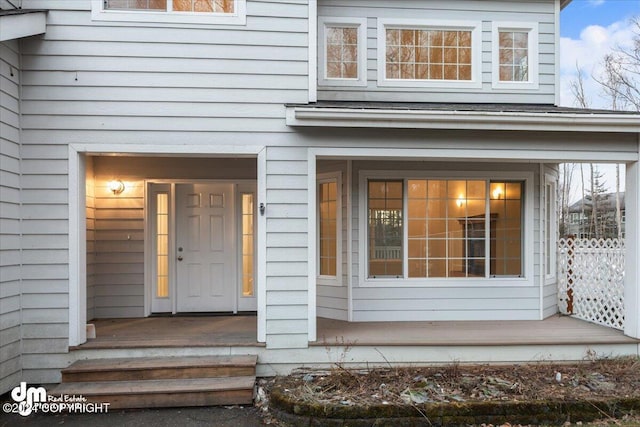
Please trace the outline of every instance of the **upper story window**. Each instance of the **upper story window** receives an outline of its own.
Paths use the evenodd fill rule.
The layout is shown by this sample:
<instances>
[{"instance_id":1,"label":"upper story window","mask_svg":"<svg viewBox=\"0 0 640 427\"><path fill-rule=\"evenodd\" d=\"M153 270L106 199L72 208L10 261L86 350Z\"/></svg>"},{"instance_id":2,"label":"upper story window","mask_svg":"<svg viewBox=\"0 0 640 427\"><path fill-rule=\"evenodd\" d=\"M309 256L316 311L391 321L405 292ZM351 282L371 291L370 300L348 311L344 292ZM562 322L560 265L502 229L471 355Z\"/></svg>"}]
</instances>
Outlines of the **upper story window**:
<instances>
[{"instance_id":1,"label":"upper story window","mask_svg":"<svg viewBox=\"0 0 640 427\"><path fill-rule=\"evenodd\" d=\"M481 83L480 67L481 51L480 23L453 21L449 22L394 20L379 19L378 28L378 85L383 86L419 86L452 87L480 87Z\"/></svg>"},{"instance_id":2,"label":"upper story window","mask_svg":"<svg viewBox=\"0 0 640 427\"><path fill-rule=\"evenodd\" d=\"M92 0L92 17L94 20L136 22L178 23L183 24L231 24L244 25L246 21L246 0L101 0Z\"/></svg>"},{"instance_id":3,"label":"upper story window","mask_svg":"<svg viewBox=\"0 0 640 427\"><path fill-rule=\"evenodd\" d=\"M330 86L366 86L366 19L352 18L341 18L319 17L319 26L319 84Z\"/></svg>"},{"instance_id":4,"label":"upper story window","mask_svg":"<svg viewBox=\"0 0 640 427\"><path fill-rule=\"evenodd\" d=\"M536 89L538 85L538 65L537 61L538 53L538 37L537 24L517 23L508 23L494 22L493 27L493 35L492 39L493 47L493 88Z\"/></svg>"},{"instance_id":5,"label":"upper story window","mask_svg":"<svg viewBox=\"0 0 640 427\"><path fill-rule=\"evenodd\" d=\"M105 9L112 10L155 10L164 11L187 12L222 13L233 13L235 8L235 0L105 0Z\"/></svg>"}]
</instances>

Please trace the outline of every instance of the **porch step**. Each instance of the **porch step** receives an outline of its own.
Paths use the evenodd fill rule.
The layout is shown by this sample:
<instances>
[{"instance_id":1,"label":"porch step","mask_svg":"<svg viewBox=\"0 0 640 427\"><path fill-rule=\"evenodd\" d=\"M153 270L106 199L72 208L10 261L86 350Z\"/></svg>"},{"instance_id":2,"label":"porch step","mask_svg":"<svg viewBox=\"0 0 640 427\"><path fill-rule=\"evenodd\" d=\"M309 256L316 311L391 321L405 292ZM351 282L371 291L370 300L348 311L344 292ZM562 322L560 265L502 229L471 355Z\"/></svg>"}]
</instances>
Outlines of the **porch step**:
<instances>
[{"instance_id":1,"label":"porch step","mask_svg":"<svg viewBox=\"0 0 640 427\"><path fill-rule=\"evenodd\" d=\"M62 383L48 393L55 396L81 396L91 402L102 403L110 403L110 408L140 408L223 405L252 403L254 390L257 356L253 355L237 356L149 357L81 360L62 370Z\"/></svg>"},{"instance_id":2,"label":"porch step","mask_svg":"<svg viewBox=\"0 0 640 427\"><path fill-rule=\"evenodd\" d=\"M252 404L255 381L255 376L243 376L241 377L207 378L156 380L88 382L62 383L50 391L50 395L61 396L63 402L65 396L83 396L87 402L104 403L110 403L109 409L172 407L207 406L241 404Z\"/></svg>"},{"instance_id":3,"label":"porch step","mask_svg":"<svg viewBox=\"0 0 640 427\"><path fill-rule=\"evenodd\" d=\"M62 382L121 381L203 378L243 376L254 376L258 356L252 355L242 355L238 356L220 356L160 357L122 358L82 360L77 361L62 371Z\"/></svg>"}]
</instances>

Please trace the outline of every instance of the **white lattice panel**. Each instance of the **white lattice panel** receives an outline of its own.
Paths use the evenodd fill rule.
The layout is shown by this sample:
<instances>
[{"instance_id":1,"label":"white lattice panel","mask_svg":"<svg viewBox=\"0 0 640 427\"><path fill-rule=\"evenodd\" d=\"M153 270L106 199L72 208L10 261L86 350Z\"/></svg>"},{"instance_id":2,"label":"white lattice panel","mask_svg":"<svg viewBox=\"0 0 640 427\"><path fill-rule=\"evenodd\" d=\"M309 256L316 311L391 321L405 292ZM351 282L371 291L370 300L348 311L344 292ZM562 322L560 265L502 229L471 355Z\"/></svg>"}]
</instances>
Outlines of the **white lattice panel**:
<instances>
[{"instance_id":1,"label":"white lattice panel","mask_svg":"<svg viewBox=\"0 0 640 427\"><path fill-rule=\"evenodd\" d=\"M624 244L624 240L618 239L568 239L559 240L558 255L558 294L560 311L566 314L571 314L582 319L618 329L624 329Z\"/></svg>"}]
</instances>

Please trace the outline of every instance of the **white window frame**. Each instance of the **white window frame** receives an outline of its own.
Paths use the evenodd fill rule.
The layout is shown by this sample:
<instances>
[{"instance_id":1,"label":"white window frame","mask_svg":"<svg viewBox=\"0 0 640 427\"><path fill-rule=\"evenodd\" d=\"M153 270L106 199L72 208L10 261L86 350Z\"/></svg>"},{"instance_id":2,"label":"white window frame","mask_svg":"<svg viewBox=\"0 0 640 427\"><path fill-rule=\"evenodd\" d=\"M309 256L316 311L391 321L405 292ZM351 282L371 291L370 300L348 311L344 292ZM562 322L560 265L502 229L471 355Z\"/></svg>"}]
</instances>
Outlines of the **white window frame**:
<instances>
[{"instance_id":1,"label":"white window frame","mask_svg":"<svg viewBox=\"0 0 640 427\"><path fill-rule=\"evenodd\" d=\"M318 85L323 86L367 86L367 35L366 31L367 27L367 18L328 17L323 16L318 18ZM358 73L357 78L328 78L326 75L327 71L326 62L327 56L326 29L333 26L344 28L357 28L358 32L357 59L357 63Z\"/></svg>"},{"instance_id":2,"label":"white window frame","mask_svg":"<svg viewBox=\"0 0 640 427\"><path fill-rule=\"evenodd\" d=\"M534 286L534 176L533 172L476 172L452 171L406 171L402 172L392 171L378 171L362 170L359 174L359 240L358 244L359 254L359 287L382 287L386 288L411 287L441 287L445 288L466 287L491 287ZM500 276L496 277L472 278L407 278L408 257L403 253L403 277L399 278L368 278L368 258L367 199L368 195L367 182L378 179L393 180L402 180L405 186L408 179L458 179L471 180L475 179L488 180L512 180L524 182L523 201L523 215L522 224L523 228L522 257L523 272L522 277ZM403 199L403 219L404 223L403 250L408 247L408 231L406 226L407 194L404 190Z\"/></svg>"},{"instance_id":3,"label":"white window frame","mask_svg":"<svg viewBox=\"0 0 640 427\"><path fill-rule=\"evenodd\" d=\"M334 182L336 183L336 276L320 275L320 258L321 254L320 249L320 203L319 199L316 200L317 217L316 226L317 233L316 246L316 266L317 283L321 285L342 286L342 176L341 172L331 172L327 173L322 173L317 175L316 196L318 198L320 193L319 189L320 184Z\"/></svg>"},{"instance_id":4,"label":"white window frame","mask_svg":"<svg viewBox=\"0 0 640 427\"><path fill-rule=\"evenodd\" d=\"M492 22L492 88L499 89L534 90L539 89L539 59L538 48L539 40L538 23L532 22ZM500 65L499 56L499 32L501 31L528 32L528 81L519 82L513 81L501 81L499 70Z\"/></svg>"},{"instance_id":5,"label":"white window frame","mask_svg":"<svg viewBox=\"0 0 640 427\"><path fill-rule=\"evenodd\" d=\"M543 234L544 242L544 270L545 284L550 284L555 283L557 274L557 256L558 226L557 197L557 177L551 174L544 173L544 186L543 190L544 204L544 215L545 225Z\"/></svg>"},{"instance_id":6,"label":"white window frame","mask_svg":"<svg viewBox=\"0 0 640 427\"><path fill-rule=\"evenodd\" d=\"M179 12L171 11L172 0L167 0L167 11L147 10L125 10L105 9L103 0L92 0L91 4L92 8L92 20L97 21L131 22L154 23L181 24L208 24L231 25L246 25L246 0L235 0L234 13Z\"/></svg>"},{"instance_id":7,"label":"white window frame","mask_svg":"<svg viewBox=\"0 0 640 427\"><path fill-rule=\"evenodd\" d=\"M436 20L392 19L379 18L378 22L377 35L377 66L378 86L387 87L415 87L438 88L482 88L482 21ZM470 30L472 39L471 43L472 57L471 63L472 71L471 80L433 80L411 79L386 79L386 29L451 30L457 31Z\"/></svg>"}]
</instances>

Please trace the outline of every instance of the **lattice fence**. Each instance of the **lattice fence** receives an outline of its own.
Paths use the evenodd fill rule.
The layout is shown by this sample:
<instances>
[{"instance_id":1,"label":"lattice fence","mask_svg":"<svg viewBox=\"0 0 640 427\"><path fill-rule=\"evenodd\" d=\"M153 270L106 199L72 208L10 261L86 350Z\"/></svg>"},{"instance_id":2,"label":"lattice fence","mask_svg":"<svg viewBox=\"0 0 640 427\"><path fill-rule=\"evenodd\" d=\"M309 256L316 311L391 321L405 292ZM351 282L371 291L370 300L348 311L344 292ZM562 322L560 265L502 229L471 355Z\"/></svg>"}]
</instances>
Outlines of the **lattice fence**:
<instances>
[{"instance_id":1,"label":"lattice fence","mask_svg":"<svg viewBox=\"0 0 640 427\"><path fill-rule=\"evenodd\" d=\"M625 252L623 239L579 239L565 238L559 240L558 257L558 294L560 311L588 321L618 329L624 329L624 268Z\"/></svg>"}]
</instances>

